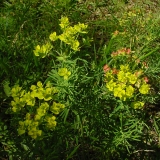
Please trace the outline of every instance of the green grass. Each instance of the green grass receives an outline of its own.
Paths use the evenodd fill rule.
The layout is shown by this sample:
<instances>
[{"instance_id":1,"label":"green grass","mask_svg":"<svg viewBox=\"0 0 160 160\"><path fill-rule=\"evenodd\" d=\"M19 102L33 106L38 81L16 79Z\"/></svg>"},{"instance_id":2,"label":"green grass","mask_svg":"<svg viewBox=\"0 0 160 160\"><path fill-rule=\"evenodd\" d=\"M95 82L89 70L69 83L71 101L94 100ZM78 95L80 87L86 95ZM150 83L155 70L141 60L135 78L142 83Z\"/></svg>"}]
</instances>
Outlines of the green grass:
<instances>
[{"instance_id":1,"label":"green grass","mask_svg":"<svg viewBox=\"0 0 160 160\"><path fill-rule=\"evenodd\" d=\"M138 0L134 1L100 0L77 1L71 0L29 1L25 0L21 1L15 0L3 1L0 5L0 78L0 158L12 160L16 159L47 160L60 160L64 159L69 160L101 160L105 159L112 160L137 159L142 160L146 159L153 160L160 159L160 93L160 54L160 18L159 14L160 4L158 1L147 1L143 2ZM57 115L55 113L57 124L54 130L47 129L45 125L45 118L41 118L41 124L40 128L43 132L42 137L35 139L31 138L28 134L18 135L19 121L25 121L26 112L32 114L29 120L33 120L38 113L37 109L44 100L36 98L35 106L25 105L21 111L14 113L12 109L11 101L13 101L11 90L15 84L19 84L27 93L32 85L36 85L39 80L45 85L48 81L60 91L57 94L53 95L51 100L46 102L51 106L53 102L65 104L65 108ZM150 90L148 94L141 94L133 83L131 86L135 89L134 96L124 101L120 98L114 95L114 91L109 90L106 86L110 79L105 78L103 68L107 64L110 69L117 70L114 80L117 83L116 75L120 69L120 65L129 65L131 73L142 71L139 81L147 77ZM59 40L52 42L53 48L45 58L36 57L33 51L37 45L41 46L45 44L49 41L49 35L55 31L58 35L62 34L62 30L59 25L61 16L67 16L72 27L80 22L88 25L87 34L77 34L77 39L80 43L80 51L75 52L66 44ZM59 68L67 68L71 73L66 81L59 73ZM112 53L119 53L124 48L131 50L130 55L112 57ZM140 101L146 104L140 109L134 109L131 103L136 101ZM49 109L44 116L51 115L51 111Z\"/></svg>"}]
</instances>

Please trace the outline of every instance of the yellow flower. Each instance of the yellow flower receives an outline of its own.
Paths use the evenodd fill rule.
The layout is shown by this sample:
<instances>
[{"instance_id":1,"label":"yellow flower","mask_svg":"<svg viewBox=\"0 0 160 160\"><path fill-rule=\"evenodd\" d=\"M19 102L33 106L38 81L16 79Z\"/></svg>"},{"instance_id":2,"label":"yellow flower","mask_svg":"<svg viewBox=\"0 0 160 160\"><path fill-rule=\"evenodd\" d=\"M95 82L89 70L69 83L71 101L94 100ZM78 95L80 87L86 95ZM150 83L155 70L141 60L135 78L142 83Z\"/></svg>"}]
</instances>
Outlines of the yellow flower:
<instances>
[{"instance_id":1,"label":"yellow flower","mask_svg":"<svg viewBox=\"0 0 160 160\"><path fill-rule=\"evenodd\" d=\"M78 23L77 25L73 25L75 26L73 27L75 31L75 32L80 33L87 33L87 32L83 30L87 29L88 25L86 25L83 23Z\"/></svg>"},{"instance_id":2,"label":"yellow flower","mask_svg":"<svg viewBox=\"0 0 160 160\"><path fill-rule=\"evenodd\" d=\"M62 17L60 20L61 23L58 25L60 25L62 30L63 30L63 33L61 35L57 36L56 35L55 31L53 35L52 35L51 35L50 39L53 39L53 40L57 38L58 38L65 43L71 46L71 50L72 49L75 51L79 51L79 45L80 45L78 40L77 39L77 34L80 33L86 33L86 31L84 31L87 27L87 25L79 23L76 25L74 25L74 27L69 26L69 22L67 17ZM53 38L51 37L53 36Z\"/></svg>"},{"instance_id":3,"label":"yellow flower","mask_svg":"<svg viewBox=\"0 0 160 160\"><path fill-rule=\"evenodd\" d=\"M129 71L129 65L120 65L120 70L124 72L124 73Z\"/></svg>"},{"instance_id":4,"label":"yellow flower","mask_svg":"<svg viewBox=\"0 0 160 160\"><path fill-rule=\"evenodd\" d=\"M51 110L51 112L57 115L60 113L60 108L56 107L52 107Z\"/></svg>"},{"instance_id":5,"label":"yellow flower","mask_svg":"<svg viewBox=\"0 0 160 160\"><path fill-rule=\"evenodd\" d=\"M61 41L66 42L66 38L65 34L62 34L57 37L61 40Z\"/></svg>"},{"instance_id":6,"label":"yellow flower","mask_svg":"<svg viewBox=\"0 0 160 160\"><path fill-rule=\"evenodd\" d=\"M67 17L61 17L60 22L62 23L59 24L62 29L64 29L69 26L69 21Z\"/></svg>"},{"instance_id":7,"label":"yellow flower","mask_svg":"<svg viewBox=\"0 0 160 160\"><path fill-rule=\"evenodd\" d=\"M79 45L80 45L78 40L76 40L72 42L71 47L74 51L79 51L79 47L78 49Z\"/></svg>"},{"instance_id":8,"label":"yellow flower","mask_svg":"<svg viewBox=\"0 0 160 160\"><path fill-rule=\"evenodd\" d=\"M46 102L42 103L41 102L40 108L47 110L49 109L49 104Z\"/></svg>"},{"instance_id":9,"label":"yellow flower","mask_svg":"<svg viewBox=\"0 0 160 160\"><path fill-rule=\"evenodd\" d=\"M40 136L42 135L42 130L41 130L34 128L28 132L28 136L29 135L34 139L35 139Z\"/></svg>"},{"instance_id":10,"label":"yellow flower","mask_svg":"<svg viewBox=\"0 0 160 160\"><path fill-rule=\"evenodd\" d=\"M126 88L126 84L122 83L118 83L116 86L116 87L120 87L121 89L125 89Z\"/></svg>"},{"instance_id":11,"label":"yellow flower","mask_svg":"<svg viewBox=\"0 0 160 160\"><path fill-rule=\"evenodd\" d=\"M21 94L21 92L20 92L22 88L23 87L19 87L19 85L15 85L12 89L11 92L11 96L14 97L19 97Z\"/></svg>"},{"instance_id":12,"label":"yellow flower","mask_svg":"<svg viewBox=\"0 0 160 160\"><path fill-rule=\"evenodd\" d=\"M43 102L37 110L37 113L35 117L35 120L39 120L41 117L45 116L46 113L49 108L49 106L47 102L44 102L44 104Z\"/></svg>"},{"instance_id":13,"label":"yellow flower","mask_svg":"<svg viewBox=\"0 0 160 160\"><path fill-rule=\"evenodd\" d=\"M77 32L74 27L68 27L65 31L64 33L66 37L70 37L75 35Z\"/></svg>"},{"instance_id":14,"label":"yellow flower","mask_svg":"<svg viewBox=\"0 0 160 160\"><path fill-rule=\"evenodd\" d=\"M40 120L42 116L38 114L36 114L34 118L35 121L39 121Z\"/></svg>"},{"instance_id":15,"label":"yellow flower","mask_svg":"<svg viewBox=\"0 0 160 160\"><path fill-rule=\"evenodd\" d=\"M52 88L46 88L46 90L44 90L44 100L47 101L51 100L52 99L51 94L52 96Z\"/></svg>"},{"instance_id":16,"label":"yellow flower","mask_svg":"<svg viewBox=\"0 0 160 160\"><path fill-rule=\"evenodd\" d=\"M41 117L42 117L46 114L46 110L41 108L38 108L37 110L37 114Z\"/></svg>"},{"instance_id":17,"label":"yellow flower","mask_svg":"<svg viewBox=\"0 0 160 160\"><path fill-rule=\"evenodd\" d=\"M32 90L36 90L37 88L35 85L31 85L30 89Z\"/></svg>"},{"instance_id":18,"label":"yellow flower","mask_svg":"<svg viewBox=\"0 0 160 160\"><path fill-rule=\"evenodd\" d=\"M39 124L39 122L35 121L32 122L32 127L37 127Z\"/></svg>"},{"instance_id":19,"label":"yellow flower","mask_svg":"<svg viewBox=\"0 0 160 160\"><path fill-rule=\"evenodd\" d=\"M82 31L82 30L86 30L88 26L89 25L85 25L84 23L80 23L78 24L81 29L80 33L88 33L86 31Z\"/></svg>"},{"instance_id":20,"label":"yellow flower","mask_svg":"<svg viewBox=\"0 0 160 160\"><path fill-rule=\"evenodd\" d=\"M58 71L58 73L59 75L64 77L64 78L66 81L71 74L70 70L69 72L67 68L60 68Z\"/></svg>"},{"instance_id":21,"label":"yellow flower","mask_svg":"<svg viewBox=\"0 0 160 160\"><path fill-rule=\"evenodd\" d=\"M25 118L29 120L30 120L31 114L29 113L27 113Z\"/></svg>"},{"instance_id":22,"label":"yellow flower","mask_svg":"<svg viewBox=\"0 0 160 160\"><path fill-rule=\"evenodd\" d=\"M33 96L32 92L34 92L33 90L31 93L29 92L24 95L24 98L27 104L27 105L32 106L36 105L35 104L35 96Z\"/></svg>"},{"instance_id":23,"label":"yellow flower","mask_svg":"<svg viewBox=\"0 0 160 160\"><path fill-rule=\"evenodd\" d=\"M136 87L139 88L140 88L140 86L142 82L139 78L135 84Z\"/></svg>"},{"instance_id":24,"label":"yellow flower","mask_svg":"<svg viewBox=\"0 0 160 160\"><path fill-rule=\"evenodd\" d=\"M42 135L42 130L37 129L36 126L31 126L33 127L28 128L28 135L29 135L34 139L38 138L37 137Z\"/></svg>"},{"instance_id":25,"label":"yellow flower","mask_svg":"<svg viewBox=\"0 0 160 160\"><path fill-rule=\"evenodd\" d=\"M57 37L56 32L52 32L54 33L50 34L49 39L52 41L56 41L58 39L58 35Z\"/></svg>"},{"instance_id":26,"label":"yellow flower","mask_svg":"<svg viewBox=\"0 0 160 160\"><path fill-rule=\"evenodd\" d=\"M37 130L37 136L41 136L42 134L42 130Z\"/></svg>"},{"instance_id":27,"label":"yellow flower","mask_svg":"<svg viewBox=\"0 0 160 160\"><path fill-rule=\"evenodd\" d=\"M107 71L109 72L106 72L105 76L107 81L110 81L114 79L114 77L112 71Z\"/></svg>"},{"instance_id":28,"label":"yellow flower","mask_svg":"<svg viewBox=\"0 0 160 160\"><path fill-rule=\"evenodd\" d=\"M132 74L129 74L128 77L129 83L134 84L136 83L137 79L136 75Z\"/></svg>"},{"instance_id":29,"label":"yellow flower","mask_svg":"<svg viewBox=\"0 0 160 160\"><path fill-rule=\"evenodd\" d=\"M139 92L142 94L148 94L148 93L150 89L148 84L142 84L139 89Z\"/></svg>"},{"instance_id":30,"label":"yellow flower","mask_svg":"<svg viewBox=\"0 0 160 160\"><path fill-rule=\"evenodd\" d=\"M44 90L43 88L39 88L35 90L33 90L30 94L32 98L38 97L36 98L40 99L43 99L44 98L43 94Z\"/></svg>"},{"instance_id":31,"label":"yellow flower","mask_svg":"<svg viewBox=\"0 0 160 160\"><path fill-rule=\"evenodd\" d=\"M12 107L12 111L15 112L19 111L19 109L15 107Z\"/></svg>"},{"instance_id":32,"label":"yellow flower","mask_svg":"<svg viewBox=\"0 0 160 160\"><path fill-rule=\"evenodd\" d=\"M27 118L24 122L25 126L27 126L31 125L32 121L33 120L28 120Z\"/></svg>"},{"instance_id":33,"label":"yellow flower","mask_svg":"<svg viewBox=\"0 0 160 160\"><path fill-rule=\"evenodd\" d=\"M24 127L24 122L23 121L19 121L19 125L22 127Z\"/></svg>"},{"instance_id":34,"label":"yellow flower","mask_svg":"<svg viewBox=\"0 0 160 160\"><path fill-rule=\"evenodd\" d=\"M131 105L134 109L142 109L145 103L143 102L138 101L136 102L132 102Z\"/></svg>"},{"instance_id":35,"label":"yellow flower","mask_svg":"<svg viewBox=\"0 0 160 160\"><path fill-rule=\"evenodd\" d=\"M17 129L19 135L21 135L25 133L25 130L20 128Z\"/></svg>"},{"instance_id":36,"label":"yellow flower","mask_svg":"<svg viewBox=\"0 0 160 160\"><path fill-rule=\"evenodd\" d=\"M47 125L46 126L50 129L54 129L56 125L56 120L55 122L56 118L55 116L48 116L44 119L46 119Z\"/></svg>"},{"instance_id":37,"label":"yellow flower","mask_svg":"<svg viewBox=\"0 0 160 160\"><path fill-rule=\"evenodd\" d=\"M108 91L113 91L116 86L116 83L112 81L114 80L110 80L107 84L106 82L106 87L110 90Z\"/></svg>"},{"instance_id":38,"label":"yellow flower","mask_svg":"<svg viewBox=\"0 0 160 160\"><path fill-rule=\"evenodd\" d=\"M40 89L41 88L43 87L42 83L43 82L39 81L38 80L37 85Z\"/></svg>"},{"instance_id":39,"label":"yellow flower","mask_svg":"<svg viewBox=\"0 0 160 160\"><path fill-rule=\"evenodd\" d=\"M23 97L22 98L14 97L14 101L11 101L12 109L13 112L17 112L21 110L21 108L23 108L24 107L26 102L25 101Z\"/></svg>"},{"instance_id":40,"label":"yellow flower","mask_svg":"<svg viewBox=\"0 0 160 160\"><path fill-rule=\"evenodd\" d=\"M53 104L50 108L50 111L55 114L57 115L58 114L65 108L65 105L60 103L53 102Z\"/></svg>"},{"instance_id":41,"label":"yellow flower","mask_svg":"<svg viewBox=\"0 0 160 160\"><path fill-rule=\"evenodd\" d=\"M56 87L52 87L52 94L58 93L59 92L57 88Z\"/></svg>"},{"instance_id":42,"label":"yellow flower","mask_svg":"<svg viewBox=\"0 0 160 160\"><path fill-rule=\"evenodd\" d=\"M74 27L75 31L80 33L81 31L81 26L79 25L74 25Z\"/></svg>"},{"instance_id":43,"label":"yellow flower","mask_svg":"<svg viewBox=\"0 0 160 160\"><path fill-rule=\"evenodd\" d=\"M34 52L35 56L39 56L43 58L46 56L53 47L52 46L50 43L46 43L44 46L43 44L40 48L40 45L38 45L36 46L34 51L32 52Z\"/></svg>"},{"instance_id":44,"label":"yellow flower","mask_svg":"<svg viewBox=\"0 0 160 160\"><path fill-rule=\"evenodd\" d=\"M117 75L118 81L123 83L127 83L128 79L126 76L126 73L123 71L119 71Z\"/></svg>"},{"instance_id":45,"label":"yellow flower","mask_svg":"<svg viewBox=\"0 0 160 160\"><path fill-rule=\"evenodd\" d=\"M35 56L39 56L39 54L41 51L40 45L38 45L34 48L36 49L33 51L35 55Z\"/></svg>"},{"instance_id":46,"label":"yellow flower","mask_svg":"<svg viewBox=\"0 0 160 160\"><path fill-rule=\"evenodd\" d=\"M121 89L120 87L116 87L115 89L114 87L114 95L115 97L119 97L120 99L125 101L127 99L123 97L125 97L125 90Z\"/></svg>"},{"instance_id":47,"label":"yellow flower","mask_svg":"<svg viewBox=\"0 0 160 160\"><path fill-rule=\"evenodd\" d=\"M134 92L134 88L130 85L126 88L126 95L128 98L132 97L132 96Z\"/></svg>"},{"instance_id":48,"label":"yellow flower","mask_svg":"<svg viewBox=\"0 0 160 160\"><path fill-rule=\"evenodd\" d=\"M46 88L45 92L46 92L47 95L51 95L52 91L52 88Z\"/></svg>"},{"instance_id":49,"label":"yellow flower","mask_svg":"<svg viewBox=\"0 0 160 160\"><path fill-rule=\"evenodd\" d=\"M12 107L16 107L16 102L15 101L11 101L11 105Z\"/></svg>"},{"instance_id":50,"label":"yellow flower","mask_svg":"<svg viewBox=\"0 0 160 160\"><path fill-rule=\"evenodd\" d=\"M59 103L53 102L53 104L50 108L50 111L55 114L56 114L56 115L60 113L60 109L61 109L58 104Z\"/></svg>"}]
</instances>

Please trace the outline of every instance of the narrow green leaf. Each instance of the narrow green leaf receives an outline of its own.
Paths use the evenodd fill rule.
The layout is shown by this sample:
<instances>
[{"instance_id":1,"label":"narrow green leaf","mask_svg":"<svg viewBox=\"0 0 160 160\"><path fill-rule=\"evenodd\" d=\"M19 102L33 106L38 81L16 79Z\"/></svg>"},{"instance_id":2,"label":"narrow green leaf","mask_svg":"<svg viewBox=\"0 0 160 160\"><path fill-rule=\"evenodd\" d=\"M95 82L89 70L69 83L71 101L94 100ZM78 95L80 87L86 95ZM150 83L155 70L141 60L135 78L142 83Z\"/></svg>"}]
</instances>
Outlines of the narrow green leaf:
<instances>
[{"instance_id":1,"label":"narrow green leaf","mask_svg":"<svg viewBox=\"0 0 160 160\"><path fill-rule=\"evenodd\" d=\"M73 151L71 152L67 158L67 160L71 158L78 149L80 147L80 143L79 145L75 147Z\"/></svg>"}]
</instances>

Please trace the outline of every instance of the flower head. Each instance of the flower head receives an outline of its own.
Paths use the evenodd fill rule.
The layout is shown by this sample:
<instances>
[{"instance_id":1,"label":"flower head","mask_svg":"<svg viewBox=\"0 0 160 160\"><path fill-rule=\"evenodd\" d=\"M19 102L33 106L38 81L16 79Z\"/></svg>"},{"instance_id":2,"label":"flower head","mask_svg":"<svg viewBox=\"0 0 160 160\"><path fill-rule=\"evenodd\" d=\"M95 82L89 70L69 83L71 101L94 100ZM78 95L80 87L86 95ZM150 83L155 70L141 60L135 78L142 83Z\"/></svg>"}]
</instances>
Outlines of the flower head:
<instances>
[{"instance_id":1,"label":"flower head","mask_svg":"<svg viewBox=\"0 0 160 160\"><path fill-rule=\"evenodd\" d=\"M52 32L54 33L50 34L49 39L52 41L56 41L58 39L58 35L57 37L56 32Z\"/></svg>"},{"instance_id":2,"label":"flower head","mask_svg":"<svg viewBox=\"0 0 160 160\"><path fill-rule=\"evenodd\" d=\"M139 92L142 94L148 94L148 93L150 89L148 84L142 84L139 89Z\"/></svg>"},{"instance_id":3,"label":"flower head","mask_svg":"<svg viewBox=\"0 0 160 160\"><path fill-rule=\"evenodd\" d=\"M46 56L50 51L53 47L52 46L50 43L46 43L46 44L41 46L39 45L36 46L34 51L33 51L35 55L35 56L39 56L43 58L46 57Z\"/></svg>"},{"instance_id":4,"label":"flower head","mask_svg":"<svg viewBox=\"0 0 160 160\"><path fill-rule=\"evenodd\" d=\"M66 81L71 74L70 70L69 72L67 68L60 68L58 71L58 73L59 75L64 77L64 78Z\"/></svg>"},{"instance_id":5,"label":"flower head","mask_svg":"<svg viewBox=\"0 0 160 160\"><path fill-rule=\"evenodd\" d=\"M60 22L62 23L59 24L62 29L64 29L68 27L69 25L69 21L67 17L61 17Z\"/></svg>"},{"instance_id":6,"label":"flower head","mask_svg":"<svg viewBox=\"0 0 160 160\"><path fill-rule=\"evenodd\" d=\"M136 101L138 102L132 102L131 105L134 109L142 109L144 105L144 102Z\"/></svg>"}]
</instances>

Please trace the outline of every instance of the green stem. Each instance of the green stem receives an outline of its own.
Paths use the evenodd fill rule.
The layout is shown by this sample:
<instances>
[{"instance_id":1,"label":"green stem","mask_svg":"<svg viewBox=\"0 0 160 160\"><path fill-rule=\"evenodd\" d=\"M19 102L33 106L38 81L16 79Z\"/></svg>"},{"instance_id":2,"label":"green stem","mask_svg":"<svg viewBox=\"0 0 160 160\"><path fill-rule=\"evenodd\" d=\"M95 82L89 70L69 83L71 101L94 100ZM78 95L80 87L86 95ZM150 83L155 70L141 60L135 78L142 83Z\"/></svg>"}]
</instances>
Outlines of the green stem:
<instances>
[{"instance_id":1,"label":"green stem","mask_svg":"<svg viewBox=\"0 0 160 160\"><path fill-rule=\"evenodd\" d=\"M156 48L152 51L147 54L143 55L137 59L141 60L147 57L152 54L160 48L158 47Z\"/></svg>"}]
</instances>

